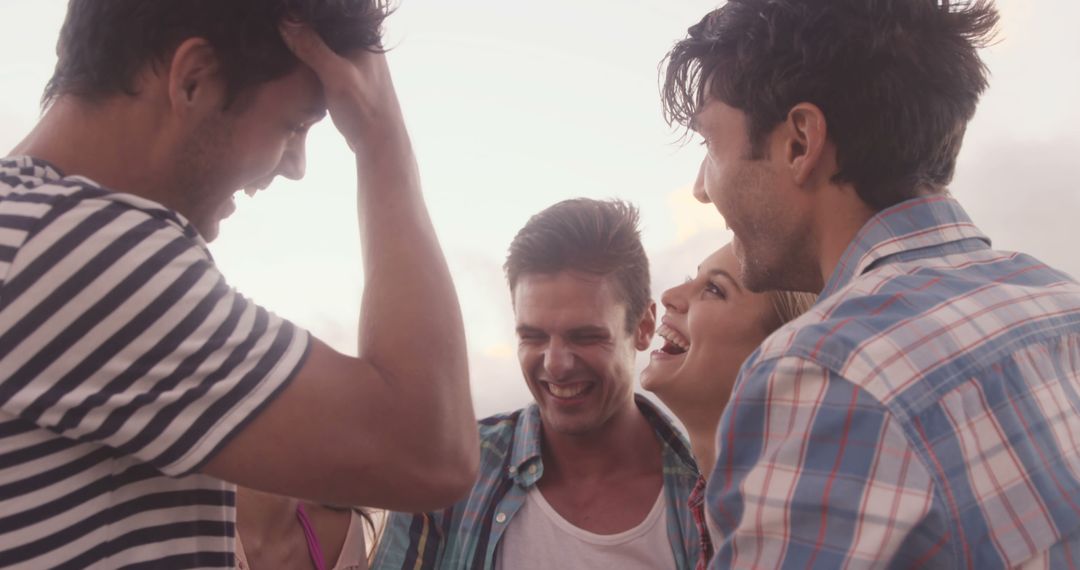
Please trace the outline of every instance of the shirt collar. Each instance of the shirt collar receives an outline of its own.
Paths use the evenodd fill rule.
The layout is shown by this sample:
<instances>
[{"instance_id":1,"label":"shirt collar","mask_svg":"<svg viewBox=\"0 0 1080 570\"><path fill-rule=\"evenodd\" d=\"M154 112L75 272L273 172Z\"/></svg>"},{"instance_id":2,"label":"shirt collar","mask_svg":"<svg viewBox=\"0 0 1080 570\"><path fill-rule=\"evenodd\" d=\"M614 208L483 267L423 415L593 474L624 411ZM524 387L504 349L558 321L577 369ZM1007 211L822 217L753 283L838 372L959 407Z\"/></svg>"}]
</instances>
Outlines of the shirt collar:
<instances>
[{"instance_id":1,"label":"shirt collar","mask_svg":"<svg viewBox=\"0 0 1080 570\"><path fill-rule=\"evenodd\" d=\"M64 175L57 167L45 160L28 156L13 156L2 159L4 163L0 164L3 168L12 170L21 175L37 177L49 182L55 182L63 179Z\"/></svg>"},{"instance_id":2,"label":"shirt collar","mask_svg":"<svg viewBox=\"0 0 1080 570\"><path fill-rule=\"evenodd\" d=\"M861 228L846 249L820 296L821 300L834 293L871 268L879 261L902 252L937 246L968 239L976 239L984 242L987 248L990 244L990 239L977 229L959 203L948 195L941 194L904 201L877 213Z\"/></svg>"},{"instance_id":3,"label":"shirt collar","mask_svg":"<svg viewBox=\"0 0 1080 570\"><path fill-rule=\"evenodd\" d=\"M186 236L196 241L209 259L213 259L208 246L196 228L180 213L152 200L131 194L114 192L105 188L95 181L80 175L67 176L58 167L45 160L25 155L23 156L13 156L0 159L0 171L4 171L8 174L41 179L47 183L55 183L66 180L74 181L101 192L111 200L122 203L175 224L181 228Z\"/></svg>"},{"instance_id":4,"label":"shirt collar","mask_svg":"<svg viewBox=\"0 0 1080 570\"><path fill-rule=\"evenodd\" d=\"M521 417L515 429L514 440L507 472L508 476L524 487L530 487L538 481L544 472L541 457L541 423L538 405L534 403L521 411ZM640 394L634 394L635 403L654 431L665 449L665 461L670 454L682 467L692 470L696 475L697 467L688 444L685 439L676 429L669 418L653 404Z\"/></svg>"}]
</instances>

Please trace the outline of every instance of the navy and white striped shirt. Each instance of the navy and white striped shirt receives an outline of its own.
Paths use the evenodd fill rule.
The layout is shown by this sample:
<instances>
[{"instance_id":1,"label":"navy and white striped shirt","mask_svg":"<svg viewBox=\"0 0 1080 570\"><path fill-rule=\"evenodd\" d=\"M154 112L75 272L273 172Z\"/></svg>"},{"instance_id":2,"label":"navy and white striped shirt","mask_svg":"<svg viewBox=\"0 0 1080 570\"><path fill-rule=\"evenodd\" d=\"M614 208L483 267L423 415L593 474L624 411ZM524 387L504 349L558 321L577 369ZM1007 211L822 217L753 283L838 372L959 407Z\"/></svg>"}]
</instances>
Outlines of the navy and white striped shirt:
<instances>
[{"instance_id":1,"label":"navy and white striped shirt","mask_svg":"<svg viewBox=\"0 0 1080 570\"><path fill-rule=\"evenodd\" d=\"M45 162L19 157L0 160L0 568L228 567L234 566L234 493L231 485L196 472L290 381L308 353L309 335L239 295L225 283L197 230L178 214L152 202L130 195L109 192L86 178L63 175Z\"/></svg>"}]
</instances>

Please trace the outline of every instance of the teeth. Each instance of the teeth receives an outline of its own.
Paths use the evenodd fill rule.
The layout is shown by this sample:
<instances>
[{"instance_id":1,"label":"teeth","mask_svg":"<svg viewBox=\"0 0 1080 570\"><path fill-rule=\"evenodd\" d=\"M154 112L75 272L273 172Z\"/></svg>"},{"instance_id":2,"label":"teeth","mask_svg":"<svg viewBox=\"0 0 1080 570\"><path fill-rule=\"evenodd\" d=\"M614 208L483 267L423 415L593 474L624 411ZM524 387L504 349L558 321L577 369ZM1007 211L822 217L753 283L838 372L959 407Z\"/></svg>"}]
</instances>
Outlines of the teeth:
<instances>
[{"instance_id":1,"label":"teeth","mask_svg":"<svg viewBox=\"0 0 1080 570\"><path fill-rule=\"evenodd\" d=\"M685 350L689 350L691 344L689 340L685 339L681 334L664 323L657 330L657 334L668 342L677 346Z\"/></svg>"},{"instance_id":2,"label":"teeth","mask_svg":"<svg viewBox=\"0 0 1080 570\"><path fill-rule=\"evenodd\" d=\"M547 383L547 386L550 392L555 396L559 398L572 398L580 395L584 393L588 387L588 383L578 383L562 386L551 383Z\"/></svg>"}]
</instances>

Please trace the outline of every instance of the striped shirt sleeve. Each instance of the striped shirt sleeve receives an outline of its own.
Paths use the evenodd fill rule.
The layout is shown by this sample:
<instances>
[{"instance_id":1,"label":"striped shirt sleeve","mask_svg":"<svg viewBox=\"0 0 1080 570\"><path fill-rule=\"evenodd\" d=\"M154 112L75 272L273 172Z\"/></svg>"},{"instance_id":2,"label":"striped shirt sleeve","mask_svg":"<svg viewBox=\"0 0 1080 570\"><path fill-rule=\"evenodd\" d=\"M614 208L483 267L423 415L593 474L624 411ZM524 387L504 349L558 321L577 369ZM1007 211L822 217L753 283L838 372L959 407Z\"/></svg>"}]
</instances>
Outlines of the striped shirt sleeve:
<instances>
[{"instance_id":1,"label":"striped shirt sleeve","mask_svg":"<svg viewBox=\"0 0 1080 570\"><path fill-rule=\"evenodd\" d=\"M227 285L198 236L171 217L106 198L80 200L39 219L29 231L7 269L0 293L0 410L71 439L99 443L149 464L167 475L178 476L196 471L219 448L282 389L302 363L309 345L309 335L244 298Z\"/></svg>"},{"instance_id":2,"label":"striped shirt sleeve","mask_svg":"<svg viewBox=\"0 0 1080 570\"><path fill-rule=\"evenodd\" d=\"M788 356L762 362L745 372L722 419L718 435L718 460L707 490L710 513L724 537L709 568L863 568L880 566L890 560L903 566L918 565L920 557L939 555L948 532L930 536L924 530L936 526L925 522L935 497L931 476L897 422L870 394L830 371L799 357Z\"/></svg>"}]
</instances>

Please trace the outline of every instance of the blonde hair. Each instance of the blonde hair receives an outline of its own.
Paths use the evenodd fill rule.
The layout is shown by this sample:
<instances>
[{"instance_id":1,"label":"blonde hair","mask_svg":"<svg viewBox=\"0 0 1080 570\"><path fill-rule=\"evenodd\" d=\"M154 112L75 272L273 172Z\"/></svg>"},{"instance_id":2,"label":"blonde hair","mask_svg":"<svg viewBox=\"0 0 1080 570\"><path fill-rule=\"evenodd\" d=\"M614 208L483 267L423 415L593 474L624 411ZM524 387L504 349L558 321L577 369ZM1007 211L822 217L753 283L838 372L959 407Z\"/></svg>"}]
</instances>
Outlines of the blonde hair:
<instances>
[{"instance_id":1,"label":"blonde hair","mask_svg":"<svg viewBox=\"0 0 1080 570\"><path fill-rule=\"evenodd\" d=\"M774 310L766 323L766 333L771 333L785 324L795 319L810 309L817 300L817 295L805 292L783 291L769 291L767 294Z\"/></svg>"}]
</instances>

